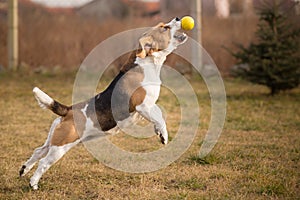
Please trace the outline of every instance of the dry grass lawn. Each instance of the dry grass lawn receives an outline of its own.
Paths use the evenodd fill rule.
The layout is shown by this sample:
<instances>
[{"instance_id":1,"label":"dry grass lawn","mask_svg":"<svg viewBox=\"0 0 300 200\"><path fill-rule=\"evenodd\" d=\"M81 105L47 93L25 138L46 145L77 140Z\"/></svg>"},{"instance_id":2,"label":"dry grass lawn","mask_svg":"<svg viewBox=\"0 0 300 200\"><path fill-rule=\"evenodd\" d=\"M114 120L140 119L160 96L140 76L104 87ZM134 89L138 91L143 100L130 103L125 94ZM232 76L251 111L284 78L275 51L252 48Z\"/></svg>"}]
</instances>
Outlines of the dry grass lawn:
<instances>
[{"instance_id":1,"label":"dry grass lawn","mask_svg":"<svg viewBox=\"0 0 300 200\"><path fill-rule=\"evenodd\" d=\"M150 199L299 199L300 189L300 92L299 88L288 93L283 93L273 97L268 96L265 88L240 81L229 79L225 81L227 96L227 115L225 127L218 143L210 154L203 160L199 159L197 155L209 123L210 117L210 101L204 82L199 78L195 78L191 81L198 95L201 113L199 130L194 142L189 149L180 159L163 169L152 173L138 174L125 173L111 169L98 162L81 144L71 150L42 177L39 191L32 191L29 186L29 179L31 172L26 177L20 178L18 172L20 167L32 153L34 149L45 141L51 122L56 116L49 111L40 109L35 100L31 91L34 86L38 86L60 101L66 103L71 103L72 88L75 74L54 74L35 75L25 73L21 74L0 74L0 156L1 160L0 171L0 199ZM111 139L123 148L128 148L133 151L145 151L160 147L158 138L153 138L142 140L134 139L126 135L117 135ZM176 101L170 93L164 89L159 103L168 110L168 126L172 135L176 130L177 121L180 117L176 108ZM108 83L100 83L102 88Z\"/></svg>"}]
</instances>

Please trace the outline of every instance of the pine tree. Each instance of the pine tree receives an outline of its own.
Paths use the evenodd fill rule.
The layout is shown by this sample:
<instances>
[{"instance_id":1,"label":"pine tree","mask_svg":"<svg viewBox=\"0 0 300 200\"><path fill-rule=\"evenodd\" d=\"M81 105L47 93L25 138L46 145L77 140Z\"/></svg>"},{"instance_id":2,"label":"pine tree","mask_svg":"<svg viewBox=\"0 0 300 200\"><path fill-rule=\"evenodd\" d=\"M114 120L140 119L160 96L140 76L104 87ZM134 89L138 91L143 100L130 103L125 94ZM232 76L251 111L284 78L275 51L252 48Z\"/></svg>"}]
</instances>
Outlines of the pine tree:
<instances>
[{"instance_id":1,"label":"pine tree","mask_svg":"<svg viewBox=\"0 0 300 200\"><path fill-rule=\"evenodd\" d=\"M272 95L277 93L282 90L286 90L294 88L298 86L300 82L300 50L299 43L300 29L296 28L295 24L291 23L287 16L287 12L280 9L282 5L283 1L278 1L274 0L271 5L269 4L259 10L259 17L258 28L256 33L257 41L256 43L251 43L247 48L238 44L239 50L237 53L231 53L238 60L238 64L242 64L247 67L241 67L235 70L234 71L235 75L239 76L251 82L264 85L268 87Z\"/></svg>"}]
</instances>

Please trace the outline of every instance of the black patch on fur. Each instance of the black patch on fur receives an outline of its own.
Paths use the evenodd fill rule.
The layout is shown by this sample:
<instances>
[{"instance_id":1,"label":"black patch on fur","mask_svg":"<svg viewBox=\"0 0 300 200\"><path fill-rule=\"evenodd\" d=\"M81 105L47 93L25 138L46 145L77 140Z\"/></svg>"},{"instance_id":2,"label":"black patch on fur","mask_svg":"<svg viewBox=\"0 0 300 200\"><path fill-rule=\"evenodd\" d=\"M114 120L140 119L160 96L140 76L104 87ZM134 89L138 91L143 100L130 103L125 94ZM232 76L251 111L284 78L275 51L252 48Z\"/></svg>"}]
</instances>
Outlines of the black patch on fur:
<instances>
[{"instance_id":1,"label":"black patch on fur","mask_svg":"<svg viewBox=\"0 0 300 200\"><path fill-rule=\"evenodd\" d=\"M126 63L124 64L119 73L105 90L87 101L88 106L86 111L86 115L93 121L94 127L99 129L103 131L107 131L113 128L117 125L117 121L121 121L129 117L131 112L135 110L129 110L130 106L130 99L133 92L127 91L123 88L127 78L122 79L126 73L130 73L134 72L139 74L143 72L138 68L138 65L134 63L135 59L136 52L133 52ZM73 105L71 109L81 109L87 104L83 103L78 103L80 104ZM59 107L61 113L66 111L67 107L61 107L61 104ZM135 85L140 84L139 80L129 80L135 83ZM114 108L112 110L112 96L114 92L114 100L113 104ZM119 81L123 81L119 84L118 83Z\"/></svg>"},{"instance_id":2,"label":"black patch on fur","mask_svg":"<svg viewBox=\"0 0 300 200\"><path fill-rule=\"evenodd\" d=\"M61 116L65 116L68 112L70 109L70 107L64 105L54 100L55 101L51 104L50 109L56 114Z\"/></svg>"},{"instance_id":3,"label":"black patch on fur","mask_svg":"<svg viewBox=\"0 0 300 200\"><path fill-rule=\"evenodd\" d=\"M107 131L113 128L117 125L116 121L124 119L128 117L129 117L129 112L130 111L126 110L118 114L115 113L113 114L117 116L113 116L111 105L111 101L112 95L116 85L125 73L124 72L120 72L111 83L106 90L97 95L100 98L92 98L88 103L87 112L87 116L90 117L96 126L96 128L100 128L103 131ZM124 98L124 102L122 105L126 106L125 102L126 102ZM97 125L99 126L101 127L97 127ZM114 110L115 112L115 107Z\"/></svg>"}]
</instances>

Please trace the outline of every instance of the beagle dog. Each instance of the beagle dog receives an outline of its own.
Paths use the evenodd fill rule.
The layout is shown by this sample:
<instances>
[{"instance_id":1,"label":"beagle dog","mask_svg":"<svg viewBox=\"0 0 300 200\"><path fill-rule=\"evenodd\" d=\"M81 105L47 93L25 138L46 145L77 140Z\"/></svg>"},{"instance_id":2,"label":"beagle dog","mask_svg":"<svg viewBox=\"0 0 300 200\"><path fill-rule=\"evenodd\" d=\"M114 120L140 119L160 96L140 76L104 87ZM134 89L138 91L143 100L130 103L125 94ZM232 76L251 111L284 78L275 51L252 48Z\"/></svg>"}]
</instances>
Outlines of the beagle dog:
<instances>
[{"instance_id":1,"label":"beagle dog","mask_svg":"<svg viewBox=\"0 0 300 200\"><path fill-rule=\"evenodd\" d=\"M34 190L38 189L38 184L41 177L44 173L68 151L77 144L83 141L91 131L97 130L100 132L108 133L121 125L127 123L122 123L136 113L147 119L154 124L154 130L163 144L168 144L168 134L165 121L163 118L162 113L156 102L159 96L161 83L160 76L161 68L167 56L179 45L184 43L187 39L187 35L178 31L181 27L181 21L178 17L167 23L160 23L142 35L139 41L139 48L133 52L127 62L121 68L119 73L105 90L89 100L69 106L64 105L53 99L45 93L36 87L33 90L34 95L41 107L49 109L60 117L54 120L50 128L48 137L43 146L36 148L32 156L23 165L20 170L20 176L26 175L32 168L37 161L39 161L38 167L34 173L30 180L30 185ZM74 118L75 114L78 119L75 125Z\"/></svg>"}]
</instances>

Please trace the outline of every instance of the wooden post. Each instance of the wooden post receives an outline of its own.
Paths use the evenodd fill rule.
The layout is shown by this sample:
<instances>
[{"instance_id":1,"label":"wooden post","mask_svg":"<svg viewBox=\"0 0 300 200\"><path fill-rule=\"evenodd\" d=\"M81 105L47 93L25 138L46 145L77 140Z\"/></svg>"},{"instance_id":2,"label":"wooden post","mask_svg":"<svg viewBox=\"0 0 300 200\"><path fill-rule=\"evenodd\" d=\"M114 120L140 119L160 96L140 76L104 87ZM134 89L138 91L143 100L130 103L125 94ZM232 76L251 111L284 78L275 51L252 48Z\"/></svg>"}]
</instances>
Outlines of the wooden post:
<instances>
[{"instance_id":1,"label":"wooden post","mask_svg":"<svg viewBox=\"0 0 300 200\"><path fill-rule=\"evenodd\" d=\"M294 0L295 2L295 11L296 15L300 15L300 0Z\"/></svg>"},{"instance_id":2,"label":"wooden post","mask_svg":"<svg viewBox=\"0 0 300 200\"><path fill-rule=\"evenodd\" d=\"M8 0L8 68L11 70L16 71L18 67L18 4L17 0Z\"/></svg>"},{"instance_id":3,"label":"wooden post","mask_svg":"<svg viewBox=\"0 0 300 200\"><path fill-rule=\"evenodd\" d=\"M195 28L193 31L194 38L201 46L202 44L202 0L193 0L191 4L191 16L194 17L195 21ZM194 63L199 63L199 65L201 68L202 70L202 50L198 51L198 49L194 47L194 49L192 46L192 59Z\"/></svg>"},{"instance_id":4,"label":"wooden post","mask_svg":"<svg viewBox=\"0 0 300 200\"><path fill-rule=\"evenodd\" d=\"M243 5L243 13L244 15L249 16L253 15L253 0L244 0Z\"/></svg>"},{"instance_id":5,"label":"wooden post","mask_svg":"<svg viewBox=\"0 0 300 200\"><path fill-rule=\"evenodd\" d=\"M202 0L196 0L196 20L197 24L196 28L197 36L197 40L202 46L202 7L201 3L202 5Z\"/></svg>"}]
</instances>

